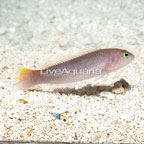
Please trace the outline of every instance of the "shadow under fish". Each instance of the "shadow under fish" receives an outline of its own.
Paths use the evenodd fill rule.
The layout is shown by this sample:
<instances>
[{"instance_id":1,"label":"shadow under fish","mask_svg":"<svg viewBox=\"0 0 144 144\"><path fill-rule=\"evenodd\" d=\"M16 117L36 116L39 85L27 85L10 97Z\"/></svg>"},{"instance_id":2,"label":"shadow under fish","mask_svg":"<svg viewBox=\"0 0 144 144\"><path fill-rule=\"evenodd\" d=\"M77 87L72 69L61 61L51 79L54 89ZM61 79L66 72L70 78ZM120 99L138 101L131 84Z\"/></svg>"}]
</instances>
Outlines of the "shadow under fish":
<instances>
[{"instance_id":1,"label":"shadow under fish","mask_svg":"<svg viewBox=\"0 0 144 144\"><path fill-rule=\"evenodd\" d=\"M97 95L95 96L100 96L100 93L103 92L109 92L117 94L125 94L126 91L131 89L131 87L127 81L123 79L119 79L121 80L117 81L111 86L102 85L98 86L92 86L89 84L83 87L78 89L72 88L57 88L52 91L47 91L41 90L31 89L28 91L36 91L43 92L58 93L67 95L74 94L72 95L86 96L84 95L88 96Z\"/></svg>"},{"instance_id":2,"label":"shadow under fish","mask_svg":"<svg viewBox=\"0 0 144 144\"><path fill-rule=\"evenodd\" d=\"M67 88L63 89L59 88L54 90L53 92L57 92L59 93L68 95L71 94L82 96L87 95L87 96L94 95L100 95L101 92L111 92L117 94L125 94L126 90L130 90L131 88L131 86L123 79L120 80L116 82L115 82L113 86L107 86L103 85L99 86L91 86L90 84L85 86L84 87L79 89L71 88ZM124 90L121 90L122 89Z\"/></svg>"}]
</instances>

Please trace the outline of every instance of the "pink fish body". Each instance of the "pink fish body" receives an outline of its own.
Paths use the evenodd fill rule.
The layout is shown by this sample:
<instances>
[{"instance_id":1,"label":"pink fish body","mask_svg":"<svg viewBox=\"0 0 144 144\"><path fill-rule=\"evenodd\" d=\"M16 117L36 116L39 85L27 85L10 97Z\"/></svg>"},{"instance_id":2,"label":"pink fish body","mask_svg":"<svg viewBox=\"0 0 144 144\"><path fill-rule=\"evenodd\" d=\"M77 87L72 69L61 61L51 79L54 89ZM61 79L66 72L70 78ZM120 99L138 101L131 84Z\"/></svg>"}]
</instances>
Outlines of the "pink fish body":
<instances>
[{"instance_id":1,"label":"pink fish body","mask_svg":"<svg viewBox=\"0 0 144 144\"><path fill-rule=\"evenodd\" d=\"M32 70L24 68L20 71L18 75L20 87L25 89L37 84L42 84L46 83L53 84L61 84L75 82L80 81L99 76L101 76L110 72L114 71L123 67L130 63L134 58L133 54L125 50L119 49L102 49L100 50L94 51L92 52L72 59L46 68L41 70Z\"/></svg>"}]
</instances>

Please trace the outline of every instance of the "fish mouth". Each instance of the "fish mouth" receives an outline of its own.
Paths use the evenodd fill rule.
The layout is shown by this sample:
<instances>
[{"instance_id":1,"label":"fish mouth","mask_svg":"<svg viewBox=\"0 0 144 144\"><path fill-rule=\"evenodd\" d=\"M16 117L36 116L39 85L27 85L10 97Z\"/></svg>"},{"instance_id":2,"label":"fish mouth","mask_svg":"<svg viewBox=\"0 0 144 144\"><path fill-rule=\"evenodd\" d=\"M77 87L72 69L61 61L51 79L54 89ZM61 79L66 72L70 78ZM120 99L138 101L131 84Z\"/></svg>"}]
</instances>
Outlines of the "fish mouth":
<instances>
[{"instance_id":1,"label":"fish mouth","mask_svg":"<svg viewBox=\"0 0 144 144\"><path fill-rule=\"evenodd\" d=\"M133 61L135 57L132 53L130 53L131 61Z\"/></svg>"},{"instance_id":2,"label":"fish mouth","mask_svg":"<svg viewBox=\"0 0 144 144\"><path fill-rule=\"evenodd\" d=\"M132 55L132 59L134 59L135 56L132 54L130 55Z\"/></svg>"}]
</instances>

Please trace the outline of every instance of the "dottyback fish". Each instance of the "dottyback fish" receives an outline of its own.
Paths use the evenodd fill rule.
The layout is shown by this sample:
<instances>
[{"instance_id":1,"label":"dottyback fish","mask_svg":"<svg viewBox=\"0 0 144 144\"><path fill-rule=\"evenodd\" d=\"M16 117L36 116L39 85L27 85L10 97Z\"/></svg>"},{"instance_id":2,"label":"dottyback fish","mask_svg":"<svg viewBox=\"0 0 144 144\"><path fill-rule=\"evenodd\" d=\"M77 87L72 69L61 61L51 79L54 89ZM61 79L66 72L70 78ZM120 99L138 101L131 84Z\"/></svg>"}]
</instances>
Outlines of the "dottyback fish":
<instances>
[{"instance_id":1,"label":"dottyback fish","mask_svg":"<svg viewBox=\"0 0 144 144\"><path fill-rule=\"evenodd\" d=\"M74 58L47 67L41 70L33 70L25 68L22 68L18 74L18 85L23 89L27 89L34 85L47 83L52 84L59 84L70 83L79 81L84 80L98 76L101 76L110 72L112 72L125 66L131 62L134 58L133 54L125 50L119 49L100 49Z\"/></svg>"}]
</instances>

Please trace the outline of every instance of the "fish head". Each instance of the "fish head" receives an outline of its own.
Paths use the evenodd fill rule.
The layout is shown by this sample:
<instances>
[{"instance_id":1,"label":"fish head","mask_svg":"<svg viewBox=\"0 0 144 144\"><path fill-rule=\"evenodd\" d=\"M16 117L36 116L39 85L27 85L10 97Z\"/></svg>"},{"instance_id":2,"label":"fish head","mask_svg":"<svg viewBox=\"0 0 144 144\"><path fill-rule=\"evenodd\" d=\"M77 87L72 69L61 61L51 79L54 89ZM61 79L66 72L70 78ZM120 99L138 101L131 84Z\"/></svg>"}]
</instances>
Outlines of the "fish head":
<instances>
[{"instance_id":1,"label":"fish head","mask_svg":"<svg viewBox=\"0 0 144 144\"><path fill-rule=\"evenodd\" d=\"M113 71L121 68L127 65L131 62L132 62L133 58L134 60L134 55L131 53L125 50L118 49L118 50L113 51L110 55L108 62L106 66L108 71Z\"/></svg>"}]
</instances>

